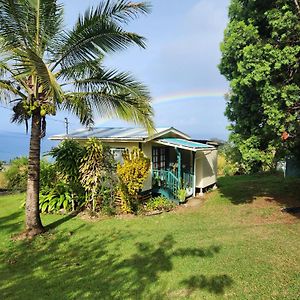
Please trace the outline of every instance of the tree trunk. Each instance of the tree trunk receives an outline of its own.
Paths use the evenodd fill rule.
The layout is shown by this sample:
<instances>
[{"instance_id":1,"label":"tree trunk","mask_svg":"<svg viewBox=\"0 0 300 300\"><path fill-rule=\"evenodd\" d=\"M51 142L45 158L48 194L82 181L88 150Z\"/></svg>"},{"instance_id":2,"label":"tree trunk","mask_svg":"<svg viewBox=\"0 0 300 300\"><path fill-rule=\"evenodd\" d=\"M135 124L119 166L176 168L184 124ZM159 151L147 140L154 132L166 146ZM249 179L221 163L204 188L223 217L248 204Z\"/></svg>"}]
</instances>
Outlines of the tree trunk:
<instances>
[{"instance_id":1,"label":"tree trunk","mask_svg":"<svg viewBox=\"0 0 300 300\"><path fill-rule=\"evenodd\" d=\"M26 204L26 232L28 236L33 236L39 234L45 230L41 222L39 210L39 188L40 166L40 155L41 133L41 118L39 112L34 112L32 118L30 144L28 167L27 195Z\"/></svg>"}]
</instances>

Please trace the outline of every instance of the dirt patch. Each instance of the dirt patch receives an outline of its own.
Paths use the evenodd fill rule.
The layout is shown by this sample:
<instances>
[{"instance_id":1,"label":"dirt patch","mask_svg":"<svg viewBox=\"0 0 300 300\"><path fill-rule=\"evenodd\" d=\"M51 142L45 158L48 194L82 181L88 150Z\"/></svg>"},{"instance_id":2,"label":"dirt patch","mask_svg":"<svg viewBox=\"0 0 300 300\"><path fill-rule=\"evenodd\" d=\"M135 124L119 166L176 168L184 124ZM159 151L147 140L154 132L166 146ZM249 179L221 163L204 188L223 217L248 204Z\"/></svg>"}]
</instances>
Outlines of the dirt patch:
<instances>
[{"instance_id":1,"label":"dirt patch","mask_svg":"<svg viewBox=\"0 0 300 300\"><path fill-rule=\"evenodd\" d=\"M283 208L282 202L286 204L283 206L288 207L299 206L299 201L293 198L289 197L285 197L284 199L280 199L272 197L255 197L253 201L253 202L245 204L251 207L256 208L275 207Z\"/></svg>"},{"instance_id":2,"label":"dirt patch","mask_svg":"<svg viewBox=\"0 0 300 300\"><path fill-rule=\"evenodd\" d=\"M114 216L118 219L125 219L123 220L129 219L133 219L137 217L136 215L132 214L121 214Z\"/></svg>"},{"instance_id":3,"label":"dirt patch","mask_svg":"<svg viewBox=\"0 0 300 300\"><path fill-rule=\"evenodd\" d=\"M206 194L205 196L201 197L195 197L188 199L188 201L186 203L178 205L173 211L175 213L182 213L194 211L198 211L203 205L207 198Z\"/></svg>"},{"instance_id":4,"label":"dirt patch","mask_svg":"<svg viewBox=\"0 0 300 300\"><path fill-rule=\"evenodd\" d=\"M300 222L300 213L295 214L287 213L282 211L282 206L274 198L268 197L257 197L252 203L244 204L241 210L241 218L240 222L243 224L252 224L256 225L263 224L292 224ZM291 199L289 200L290 205L295 205L295 200Z\"/></svg>"},{"instance_id":5,"label":"dirt patch","mask_svg":"<svg viewBox=\"0 0 300 300\"><path fill-rule=\"evenodd\" d=\"M109 219L110 217L106 215L104 215L86 210L79 213L78 215L82 220L92 222L97 222L97 221Z\"/></svg>"}]
</instances>

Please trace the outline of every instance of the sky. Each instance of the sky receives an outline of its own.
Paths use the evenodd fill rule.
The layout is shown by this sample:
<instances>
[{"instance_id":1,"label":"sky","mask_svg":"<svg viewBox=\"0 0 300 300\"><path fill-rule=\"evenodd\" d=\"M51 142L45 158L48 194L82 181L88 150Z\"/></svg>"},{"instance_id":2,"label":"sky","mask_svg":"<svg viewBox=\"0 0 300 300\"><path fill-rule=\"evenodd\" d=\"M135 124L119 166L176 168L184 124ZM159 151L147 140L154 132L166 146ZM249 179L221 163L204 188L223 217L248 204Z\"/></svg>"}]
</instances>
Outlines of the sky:
<instances>
[{"instance_id":1,"label":"sky","mask_svg":"<svg viewBox=\"0 0 300 300\"><path fill-rule=\"evenodd\" d=\"M129 24L125 29L147 37L147 49L141 49L134 46L121 52L110 54L103 63L108 67L132 73L134 77L148 86L152 95L155 114L155 123L157 127L167 127L172 126L188 134L193 138L204 139L217 138L226 140L228 136L227 126L228 122L224 115L225 105L224 95L228 90L228 84L217 68L221 58L220 45L227 22L227 10L230 0L151 0L152 10L151 14L143 16ZM26 154L28 145L29 136L25 134L24 126L10 123L11 114L9 110L0 107L0 159L6 160L13 157ZM66 26L71 28L80 13L90 6L97 6L98 0L62 0L65 6ZM70 131L82 127L76 118L64 112L48 119L48 136L65 132L64 118L68 116ZM110 121L97 118L95 126L133 126L116 120ZM46 139L43 142L43 151L47 150L56 144Z\"/></svg>"}]
</instances>

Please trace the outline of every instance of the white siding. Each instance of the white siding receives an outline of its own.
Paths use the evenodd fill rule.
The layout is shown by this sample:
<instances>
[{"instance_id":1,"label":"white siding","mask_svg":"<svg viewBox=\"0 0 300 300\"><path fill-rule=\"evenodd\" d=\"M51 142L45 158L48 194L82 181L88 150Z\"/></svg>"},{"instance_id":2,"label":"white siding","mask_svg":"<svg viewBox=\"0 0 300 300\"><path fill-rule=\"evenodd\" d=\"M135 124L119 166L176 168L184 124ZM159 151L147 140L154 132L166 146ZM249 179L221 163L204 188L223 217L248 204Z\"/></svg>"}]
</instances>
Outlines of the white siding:
<instances>
[{"instance_id":1,"label":"white siding","mask_svg":"<svg viewBox=\"0 0 300 300\"><path fill-rule=\"evenodd\" d=\"M150 173L149 174L144 184L143 191L150 190L152 187L152 144L153 143L149 142L144 144L142 144L142 151L144 152L145 156L149 158L151 163Z\"/></svg>"},{"instance_id":2,"label":"white siding","mask_svg":"<svg viewBox=\"0 0 300 300\"><path fill-rule=\"evenodd\" d=\"M199 188L204 188L211 185L215 184L217 180L217 150L209 150L205 151L198 151L196 154L196 187Z\"/></svg>"}]
</instances>

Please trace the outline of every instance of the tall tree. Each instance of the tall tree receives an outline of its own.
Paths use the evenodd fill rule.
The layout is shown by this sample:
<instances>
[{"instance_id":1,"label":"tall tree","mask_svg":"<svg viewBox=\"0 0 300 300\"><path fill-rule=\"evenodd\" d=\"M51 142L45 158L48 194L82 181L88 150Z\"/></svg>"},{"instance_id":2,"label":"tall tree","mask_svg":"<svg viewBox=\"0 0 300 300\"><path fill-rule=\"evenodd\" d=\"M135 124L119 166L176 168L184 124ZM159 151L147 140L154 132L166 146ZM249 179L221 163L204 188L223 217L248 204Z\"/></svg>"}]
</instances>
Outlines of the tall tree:
<instances>
[{"instance_id":1,"label":"tall tree","mask_svg":"<svg viewBox=\"0 0 300 300\"><path fill-rule=\"evenodd\" d=\"M105 69L102 63L106 54L124 49L133 44L145 48L145 39L137 34L125 31L123 26L141 14L147 14L150 6L146 3L137 3L124 0L113 1L109 0L104 0L95 8L88 9L84 14L79 16L73 28L68 31L63 25L63 5L55 0L0 0L0 82L1 100L13 103L14 114L12 118L13 122L31 122L30 139L28 183L26 205L26 231L28 235L36 235L44 230L39 216L39 181L40 159L40 139L45 135L47 115L55 115L57 110L67 110L78 116L83 125L92 125L95 115L117 117L138 123L149 129L153 128L152 111L148 89L129 74Z\"/></svg>"},{"instance_id":2,"label":"tall tree","mask_svg":"<svg viewBox=\"0 0 300 300\"><path fill-rule=\"evenodd\" d=\"M295 153L295 137L283 144L281 136L284 132L288 132L290 137L299 136L299 119L300 75L299 71L300 43L300 14L298 0L276 0L272 1L250 0L231 0L229 11L229 23L225 31L224 40L221 46L222 56L221 62L219 67L221 72L230 82L231 91L228 96L226 115L231 122L231 138L240 153L241 162L245 165L245 172L250 172L269 169L275 166L276 161L290 150Z\"/></svg>"}]
</instances>

